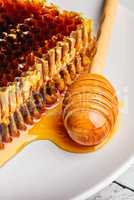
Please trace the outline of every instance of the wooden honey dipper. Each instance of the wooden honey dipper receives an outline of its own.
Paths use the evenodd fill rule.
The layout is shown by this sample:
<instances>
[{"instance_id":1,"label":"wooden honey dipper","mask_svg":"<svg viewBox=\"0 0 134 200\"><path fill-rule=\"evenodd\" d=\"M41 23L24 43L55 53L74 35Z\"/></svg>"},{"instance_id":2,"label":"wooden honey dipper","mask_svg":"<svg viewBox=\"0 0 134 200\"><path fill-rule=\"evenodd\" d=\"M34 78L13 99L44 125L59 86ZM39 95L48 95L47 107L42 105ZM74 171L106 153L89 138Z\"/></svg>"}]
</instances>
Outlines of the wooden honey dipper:
<instances>
[{"instance_id":1,"label":"wooden honey dipper","mask_svg":"<svg viewBox=\"0 0 134 200\"><path fill-rule=\"evenodd\" d=\"M63 119L65 127L68 133L72 140L79 144L87 146L93 146L98 145L104 141L108 137L116 123L118 112L118 101L115 90L108 80L100 74L105 63L106 52L114 19L116 12L118 0L104 0L104 9L101 22L100 29L98 33L97 52L94 58L91 69L90 73L83 75L75 82L68 89L63 102Z\"/></svg>"}]
</instances>

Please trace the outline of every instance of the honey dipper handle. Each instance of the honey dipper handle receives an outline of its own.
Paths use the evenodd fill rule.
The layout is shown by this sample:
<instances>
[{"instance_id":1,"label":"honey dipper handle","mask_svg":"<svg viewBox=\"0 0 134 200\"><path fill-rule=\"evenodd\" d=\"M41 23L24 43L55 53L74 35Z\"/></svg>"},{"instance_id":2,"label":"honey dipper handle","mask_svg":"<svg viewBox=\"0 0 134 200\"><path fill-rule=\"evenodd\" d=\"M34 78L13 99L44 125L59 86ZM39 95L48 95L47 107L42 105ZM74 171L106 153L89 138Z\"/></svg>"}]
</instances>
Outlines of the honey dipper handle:
<instances>
[{"instance_id":1,"label":"honey dipper handle","mask_svg":"<svg viewBox=\"0 0 134 200\"><path fill-rule=\"evenodd\" d=\"M101 73L102 70L105 65L107 50L113 25L116 14L118 2L118 0L104 0L104 5L102 13L100 26L97 37L97 51L92 63L91 69L91 73Z\"/></svg>"}]
</instances>

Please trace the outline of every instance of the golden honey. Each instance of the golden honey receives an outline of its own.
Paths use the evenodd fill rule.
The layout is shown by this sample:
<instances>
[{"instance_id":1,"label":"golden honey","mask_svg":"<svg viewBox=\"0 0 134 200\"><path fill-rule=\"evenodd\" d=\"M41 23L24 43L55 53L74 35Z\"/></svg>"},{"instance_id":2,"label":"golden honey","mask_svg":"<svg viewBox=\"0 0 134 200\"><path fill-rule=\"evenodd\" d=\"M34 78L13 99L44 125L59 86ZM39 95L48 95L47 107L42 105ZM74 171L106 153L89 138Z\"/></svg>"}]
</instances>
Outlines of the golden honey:
<instances>
[{"instance_id":1,"label":"golden honey","mask_svg":"<svg viewBox=\"0 0 134 200\"><path fill-rule=\"evenodd\" d=\"M5 149L0 151L0 167L4 164L18 153L26 146L32 142L34 141L41 140L48 140L55 144L62 149L69 152L76 153L84 153L96 151L98 149L108 142L115 132L118 122L116 125L109 135L101 144L94 146L91 147L85 146L80 145L74 142L68 135L64 127L61 114L62 110L61 107L63 106L60 104L53 109L46 112L48 113L42 117L39 122L38 122L26 133L22 133L20 137L15 139L12 143L7 144Z\"/></svg>"}]
</instances>

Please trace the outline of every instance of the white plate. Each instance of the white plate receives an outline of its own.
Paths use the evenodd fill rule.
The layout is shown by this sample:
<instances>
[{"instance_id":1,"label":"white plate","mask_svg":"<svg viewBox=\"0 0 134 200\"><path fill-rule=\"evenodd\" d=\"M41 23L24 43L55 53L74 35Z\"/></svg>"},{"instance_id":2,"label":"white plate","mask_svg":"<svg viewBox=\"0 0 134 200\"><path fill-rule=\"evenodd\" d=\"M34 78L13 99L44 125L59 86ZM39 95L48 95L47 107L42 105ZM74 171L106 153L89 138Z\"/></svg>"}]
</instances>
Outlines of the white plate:
<instances>
[{"instance_id":1,"label":"white plate","mask_svg":"<svg viewBox=\"0 0 134 200\"><path fill-rule=\"evenodd\" d=\"M65 152L60 149L53 144L49 142L42 141L36 142L28 146L13 159L0 169L0 199L5 200L24 200L28 199L37 200L57 200L80 199L85 199L101 189L119 176L129 166L133 159L134 151L134 123L133 119L134 115L134 61L134 17L124 8L120 6L118 12L117 19L112 38L108 57L107 66L105 69L105 73L117 88L119 96L124 102L124 108L122 109L121 122L120 127L116 134L110 142L101 149L94 153L82 154L73 154ZM95 11L92 7L94 2L96 7L98 0L89 1L87 0L83 1L69 0L63 1L57 0L56 2L67 8L84 12L90 16L94 16Z\"/></svg>"}]
</instances>

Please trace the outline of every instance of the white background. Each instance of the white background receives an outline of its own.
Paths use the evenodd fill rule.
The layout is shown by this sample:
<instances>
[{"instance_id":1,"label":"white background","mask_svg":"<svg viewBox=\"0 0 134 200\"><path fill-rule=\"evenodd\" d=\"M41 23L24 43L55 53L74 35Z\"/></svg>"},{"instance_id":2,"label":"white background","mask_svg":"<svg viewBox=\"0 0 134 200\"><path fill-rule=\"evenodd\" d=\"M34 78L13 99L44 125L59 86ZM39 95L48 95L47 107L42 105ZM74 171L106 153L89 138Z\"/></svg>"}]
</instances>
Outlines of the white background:
<instances>
[{"instance_id":1,"label":"white background","mask_svg":"<svg viewBox=\"0 0 134 200\"><path fill-rule=\"evenodd\" d=\"M122 3L132 11L134 12L134 0L120 0L121 2Z\"/></svg>"}]
</instances>

